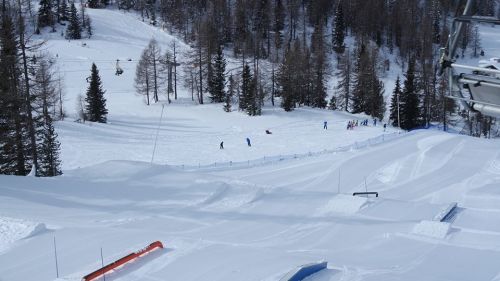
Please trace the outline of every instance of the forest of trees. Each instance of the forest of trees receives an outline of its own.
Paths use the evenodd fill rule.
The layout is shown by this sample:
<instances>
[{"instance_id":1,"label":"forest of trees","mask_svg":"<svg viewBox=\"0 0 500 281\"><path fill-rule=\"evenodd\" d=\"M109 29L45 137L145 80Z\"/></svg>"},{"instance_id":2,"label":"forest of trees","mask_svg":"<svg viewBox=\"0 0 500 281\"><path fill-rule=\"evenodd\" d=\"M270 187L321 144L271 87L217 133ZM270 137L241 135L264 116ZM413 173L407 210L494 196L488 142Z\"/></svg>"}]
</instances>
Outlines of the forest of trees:
<instances>
[{"instance_id":1,"label":"forest of trees","mask_svg":"<svg viewBox=\"0 0 500 281\"><path fill-rule=\"evenodd\" d=\"M26 32L26 21L23 13L19 7L3 1L1 9L0 30L0 174L21 175L50 176L61 175L61 170L59 156L59 143L54 128L53 121L63 118L63 113L60 106L61 100L58 89L57 78L54 73L53 64L49 56L38 50L40 46L30 41L28 32Z\"/></svg>"},{"instance_id":2,"label":"forest of trees","mask_svg":"<svg viewBox=\"0 0 500 281\"><path fill-rule=\"evenodd\" d=\"M400 82L411 88L403 89L399 103L401 116L415 119L411 122L400 122L405 129L427 126L433 121L446 125L452 113L456 117L457 106L451 101L444 98L446 82L439 74L436 65L440 47L444 46L448 37L449 19L456 11L457 0L374 0L370 1L356 0L261 0L257 1L225 0L184 1L176 0L120 0L118 6L122 9L139 11L144 20L173 32L192 45L192 49L184 68L185 85L191 89L193 99L203 105L205 96L210 97L210 102L219 103L228 111L228 100L238 103L238 108L252 115L260 114L262 105L269 101L273 106L277 97L283 110L290 111L299 106L306 106L347 111L353 113L365 113L381 120L387 110L395 111L384 102L385 87L382 80L390 69L393 55L402 70L414 73L402 75L406 79ZM481 48L477 27L471 26L461 40L462 56L479 56ZM479 15L494 16L497 12L494 0L477 0L475 8ZM221 77L220 68L224 53L242 61L239 68L228 71ZM334 76L338 82L331 93L327 93L327 80ZM227 98L225 94L231 76L231 98ZM414 79L407 82L408 77Z\"/></svg>"}]
</instances>

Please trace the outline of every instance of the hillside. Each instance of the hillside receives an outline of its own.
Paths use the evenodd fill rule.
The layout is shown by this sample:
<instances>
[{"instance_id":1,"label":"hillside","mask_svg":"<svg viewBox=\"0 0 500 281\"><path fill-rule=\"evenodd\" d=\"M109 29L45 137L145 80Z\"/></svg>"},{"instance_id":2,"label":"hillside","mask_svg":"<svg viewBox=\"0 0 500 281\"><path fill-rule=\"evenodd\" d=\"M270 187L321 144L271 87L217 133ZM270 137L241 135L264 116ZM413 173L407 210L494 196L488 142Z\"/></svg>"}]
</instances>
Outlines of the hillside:
<instances>
[{"instance_id":1,"label":"hillside","mask_svg":"<svg viewBox=\"0 0 500 281\"><path fill-rule=\"evenodd\" d=\"M298 265L328 260L328 268L306 279L314 281L357 280L475 280L500 281L500 237L500 157L498 139L482 139L431 130L402 131L390 126L385 129L366 115L303 107L288 112L265 105L261 116L249 116L240 111L224 112L220 104L199 105L192 101L189 89L179 85L179 99L168 105L164 94L159 102L148 107L133 87L137 59L152 36L164 47L175 41L182 55L191 49L181 41L158 28L140 21L137 15L110 9L88 9L94 28L93 38L67 41L57 33L44 33L34 38L47 40L44 49L54 57L64 82L66 119L55 123L61 145L63 176L47 178L0 175L0 281L75 281L92 271L156 240L163 241L165 249L135 261L106 276L106 280L259 281L277 281ZM78 94L85 94L92 61L99 67L109 111L107 124L75 122ZM483 26L484 48L488 56L500 56L496 29ZM369 125L346 130L349 121L366 119ZM376 191L380 197L352 196L354 192ZM120 76L115 75L116 58L125 72ZM383 81L389 86L397 73L393 70ZM57 243L58 279L56 273L54 241ZM323 129L323 121L328 121L328 130ZM247 145L246 138L250 138L252 146ZM223 140L224 150L218 147ZM477 60L467 59L472 65Z\"/></svg>"}]
</instances>

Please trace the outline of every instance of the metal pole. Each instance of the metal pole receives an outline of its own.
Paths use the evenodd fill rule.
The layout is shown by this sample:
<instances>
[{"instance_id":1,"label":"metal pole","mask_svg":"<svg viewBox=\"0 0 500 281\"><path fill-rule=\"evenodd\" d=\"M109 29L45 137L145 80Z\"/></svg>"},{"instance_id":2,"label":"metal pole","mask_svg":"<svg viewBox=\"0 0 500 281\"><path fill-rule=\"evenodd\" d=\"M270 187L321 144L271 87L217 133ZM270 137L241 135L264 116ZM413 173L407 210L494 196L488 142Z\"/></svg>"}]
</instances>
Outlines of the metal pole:
<instances>
[{"instance_id":1,"label":"metal pole","mask_svg":"<svg viewBox=\"0 0 500 281\"><path fill-rule=\"evenodd\" d=\"M103 256L102 246L100 249L101 258L101 262L102 268L104 267ZM103 279L104 281L106 280L105 273L103 273Z\"/></svg>"},{"instance_id":2,"label":"metal pole","mask_svg":"<svg viewBox=\"0 0 500 281\"><path fill-rule=\"evenodd\" d=\"M54 249L55 259L56 273L56 277L59 278L58 265L57 253L56 240L55 236L54 235L53 240Z\"/></svg>"},{"instance_id":3,"label":"metal pole","mask_svg":"<svg viewBox=\"0 0 500 281\"><path fill-rule=\"evenodd\" d=\"M368 191L367 190L367 186L366 179L367 177L366 176L364 177L365 189L366 194ZM365 195L368 197L368 194Z\"/></svg>"},{"instance_id":4,"label":"metal pole","mask_svg":"<svg viewBox=\"0 0 500 281\"><path fill-rule=\"evenodd\" d=\"M340 194L340 184L341 178L340 180L341 177L340 168L339 166L338 175L338 194Z\"/></svg>"},{"instance_id":5,"label":"metal pole","mask_svg":"<svg viewBox=\"0 0 500 281\"><path fill-rule=\"evenodd\" d=\"M153 162L155 154L157 143L158 136L159 134L159 130L161 125L164 109L165 104L162 104L162 109L159 123L157 129L154 145L154 147L151 160L151 164L153 164Z\"/></svg>"}]
</instances>

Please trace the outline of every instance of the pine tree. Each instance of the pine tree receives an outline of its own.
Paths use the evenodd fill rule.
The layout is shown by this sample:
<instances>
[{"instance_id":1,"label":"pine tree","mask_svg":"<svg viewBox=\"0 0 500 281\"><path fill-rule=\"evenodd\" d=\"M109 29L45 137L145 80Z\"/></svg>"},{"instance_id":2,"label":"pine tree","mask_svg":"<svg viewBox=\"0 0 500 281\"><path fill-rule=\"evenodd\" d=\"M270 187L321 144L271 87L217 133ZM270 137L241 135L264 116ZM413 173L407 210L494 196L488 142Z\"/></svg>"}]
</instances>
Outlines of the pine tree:
<instances>
[{"instance_id":1,"label":"pine tree","mask_svg":"<svg viewBox=\"0 0 500 281\"><path fill-rule=\"evenodd\" d=\"M88 0L87 3L88 7L91 8L95 9L96 8L101 8L101 4L99 0Z\"/></svg>"},{"instance_id":2,"label":"pine tree","mask_svg":"<svg viewBox=\"0 0 500 281\"><path fill-rule=\"evenodd\" d=\"M61 21L67 21L69 20L68 11L67 1L66 0L62 0L61 5L59 11L59 16Z\"/></svg>"},{"instance_id":3,"label":"pine tree","mask_svg":"<svg viewBox=\"0 0 500 281\"><path fill-rule=\"evenodd\" d=\"M57 139L57 135L53 125L53 118L51 114L57 100L55 80L51 71L51 63L42 56L37 58L38 64L34 79L34 85L33 89L35 100L35 110L37 114L35 118L37 127L37 147L38 163L37 176L47 177L56 176L62 174L61 169L61 162L59 159L60 144Z\"/></svg>"},{"instance_id":4,"label":"pine tree","mask_svg":"<svg viewBox=\"0 0 500 281\"><path fill-rule=\"evenodd\" d=\"M106 108L106 100L104 97L105 92L102 88L102 84L97 67L94 63L92 65L90 78L85 100L86 102L86 112L89 121L103 123L107 123L107 117L108 111Z\"/></svg>"},{"instance_id":5,"label":"pine tree","mask_svg":"<svg viewBox=\"0 0 500 281\"><path fill-rule=\"evenodd\" d=\"M228 81L229 82L228 89L227 93L225 94L224 111L227 112L231 112L232 104L232 100L235 94L235 88L236 88L234 79L232 75L233 74L231 74Z\"/></svg>"},{"instance_id":6,"label":"pine tree","mask_svg":"<svg viewBox=\"0 0 500 281\"><path fill-rule=\"evenodd\" d=\"M225 97L225 75L226 61L223 55L222 48L219 46L216 57L214 59L212 65L213 65L209 87L209 91L211 102L215 103L219 103L224 101Z\"/></svg>"},{"instance_id":7,"label":"pine tree","mask_svg":"<svg viewBox=\"0 0 500 281\"><path fill-rule=\"evenodd\" d=\"M345 27L346 29L344 18L344 14L342 6L342 1L339 1L336 11L333 30L333 35L332 39L333 47L334 51L338 54L342 54L344 52L345 48L344 39L345 41Z\"/></svg>"},{"instance_id":8,"label":"pine tree","mask_svg":"<svg viewBox=\"0 0 500 281\"><path fill-rule=\"evenodd\" d=\"M41 0L39 4L38 17L38 28L41 28L49 26L53 27L55 23L55 19L52 4L52 0Z\"/></svg>"},{"instance_id":9,"label":"pine tree","mask_svg":"<svg viewBox=\"0 0 500 281\"><path fill-rule=\"evenodd\" d=\"M409 63L407 73L406 71L404 86L402 94L400 100L400 118L401 128L406 130L410 130L415 128L421 125L420 114L419 108L420 104L419 98L417 94L417 83L415 75L415 59L411 58Z\"/></svg>"},{"instance_id":10,"label":"pine tree","mask_svg":"<svg viewBox=\"0 0 500 281\"><path fill-rule=\"evenodd\" d=\"M312 63L311 68L312 68L312 72L310 76L311 90L312 99L311 104L314 107L321 108L325 108L327 105L326 97L327 97L325 82L325 72L327 67L326 58L326 50L324 40L323 27L323 23L317 23L315 27L311 41L312 58L311 56Z\"/></svg>"},{"instance_id":11,"label":"pine tree","mask_svg":"<svg viewBox=\"0 0 500 281\"><path fill-rule=\"evenodd\" d=\"M254 79L251 72L250 68L248 64L246 64L243 69L242 76L241 91L240 108L246 111L248 115L252 116L257 114L257 107L255 93L255 88Z\"/></svg>"},{"instance_id":12,"label":"pine tree","mask_svg":"<svg viewBox=\"0 0 500 281\"><path fill-rule=\"evenodd\" d=\"M40 140L39 151L39 171L38 169L39 176L46 177L50 177L60 175L62 174L61 167L61 162L59 157L60 145L57 139L57 134L54 129L52 118L48 115L47 115L44 122L43 133Z\"/></svg>"},{"instance_id":13,"label":"pine tree","mask_svg":"<svg viewBox=\"0 0 500 281\"><path fill-rule=\"evenodd\" d=\"M352 77L352 67L351 60L350 56L351 56L348 50L346 54L345 52L340 58L339 66L340 72L338 73L339 79L335 89L335 95L337 98L337 106L343 110L349 112L351 104L351 99Z\"/></svg>"},{"instance_id":14,"label":"pine tree","mask_svg":"<svg viewBox=\"0 0 500 281\"><path fill-rule=\"evenodd\" d=\"M80 21L77 10L74 4L72 1L70 9L69 22L69 23L68 27L66 31L66 38L69 39L81 39L81 34L82 30Z\"/></svg>"},{"instance_id":15,"label":"pine tree","mask_svg":"<svg viewBox=\"0 0 500 281\"><path fill-rule=\"evenodd\" d=\"M390 114L389 120L393 123L390 123L395 127L399 127L399 107L398 103L402 94L400 79L398 75L395 85L391 99Z\"/></svg>"},{"instance_id":16,"label":"pine tree","mask_svg":"<svg viewBox=\"0 0 500 281\"><path fill-rule=\"evenodd\" d=\"M26 175L29 168L28 149L29 143L26 126L26 114L20 87L21 77L21 71L17 63L20 56L18 50L18 43L16 39L14 24L8 12L3 8L1 19L0 34L0 174L19 175Z\"/></svg>"},{"instance_id":17,"label":"pine tree","mask_svg":"<svg viewBox=\"0 0 500 281\"><path fill-rule=\"evenodd\" d=\"M357 51L357 60L355 66L354 76L353 80L352 103L352 113L362 113L366 111L368 103L368 93L367 91L370 87L370 60L369 53L366 49L366 45L360 44Z\"/></svg>"},{"instance_id":18,"label":"pine tree","mask_svg":"<svg viewBox=\"0 0 500 281\"><path fill-rule=\"evenodd\" d=\"M285 9L283 5L282 0L276 0L274 8L274 25L275 41L275 45L277 49L280 49L283 42L282 33L283 30L285 25L284 26L285 18Z\"/></svg>"},{"instance_id":19,"label":"pine tree","mask_svg":"<svg viewBox=\"0 0 500 281\"><path fill-rule=\"evenodd\" d=\"M288 49L285 55L282 63L280 64L277 77L277 83L280 89L278 93L281 98L281 107L286 111L292 111L295 106L295 101L296 99L295 92L299 90L295 88L295 86L297 73L294 72L295 55L293 49Z\"/></svg>"}]
</instances>

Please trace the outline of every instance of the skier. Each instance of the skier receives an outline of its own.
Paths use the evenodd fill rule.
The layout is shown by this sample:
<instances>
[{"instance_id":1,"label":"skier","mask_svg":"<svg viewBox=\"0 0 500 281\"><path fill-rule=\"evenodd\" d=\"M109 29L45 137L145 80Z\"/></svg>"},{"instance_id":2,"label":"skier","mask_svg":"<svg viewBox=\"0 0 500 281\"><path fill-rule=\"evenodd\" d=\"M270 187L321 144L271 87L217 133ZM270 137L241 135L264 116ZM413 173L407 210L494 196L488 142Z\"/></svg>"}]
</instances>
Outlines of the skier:
<instances>
[{"instance_id":1,"label":"skier","mask_svg":"<svg viewBox=\"0 0 500 281\"><path fill-rule=\"evenodd\" d=\"M251 147L251 143L249 138L248 137L246 138L247 144L250 148Z\"/></svg>"},{"instance_id":2,"label":"skier","mask_svg":"<svg viewBox=\"0 0 500 281\"><path fill-rule=\"evenodd\" d=\"M375 127L377 123L377 119L375 117L373 120L373 124Z\"/></svg>"},{"instance_id":3,"label":"skier","mask_svg":"<svg viewBox=\"0 0 500 281\"><path fill-rule=\"evenodd\" d=\"M384 131L385 133L387 125L387 124L384 123L383 125Z\"/></svg>"},{"instance_id":4,"label":"skier","mask_svg":"<svg viewBox=\"0 0 500 281\"><path fill-rule=\"evenodd\" d=\"M272 132L271 131L267 129L265 132L267 133L265 134L272 134Z\"/></svg>"},{"instance_id":5,"label":"skier","mask_svg":"<svg viewBox=\"0 0 500 281\"><path fill-rule=\"evenodd\" d=\"M326 131L327 127L327 121L324 121L324 126L323 127Z\"/></svg>"},{"instance_id":6,"label":"skier","mask_svg":"<svg viewBox=\"0 0 500 281\"><path fill-rule=\"evenodd\" d=\"M224 144L223 146L224 142L222 140L220 144L220 149L224 149Z\"/></svg>"}]
</instances>

